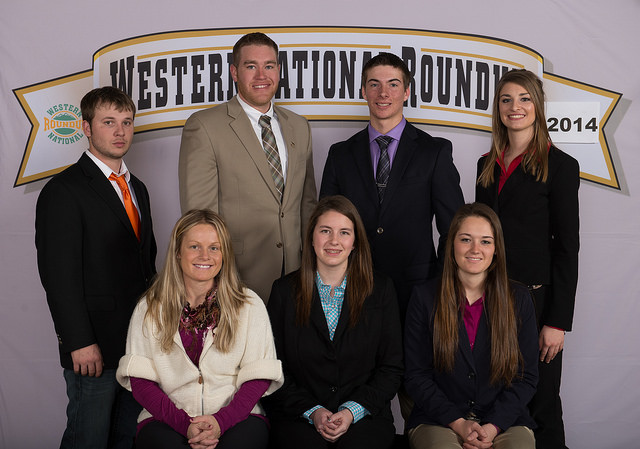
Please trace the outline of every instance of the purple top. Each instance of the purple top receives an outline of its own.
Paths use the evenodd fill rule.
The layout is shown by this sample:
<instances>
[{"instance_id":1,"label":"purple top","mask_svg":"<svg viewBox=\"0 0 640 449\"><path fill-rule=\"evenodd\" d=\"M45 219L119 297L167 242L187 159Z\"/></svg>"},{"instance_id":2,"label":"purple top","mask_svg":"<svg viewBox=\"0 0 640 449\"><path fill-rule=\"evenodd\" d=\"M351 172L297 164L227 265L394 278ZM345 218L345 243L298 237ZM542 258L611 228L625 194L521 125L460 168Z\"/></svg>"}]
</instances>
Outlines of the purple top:
<instances>
[{"instance_id":1,"label":"purple top","mask_svg":"<svg viewBox=\"0 0 640 449\"><path fill-rule=\"evenodd\" d=\"M468 302L464 302L463 319L472 351L473 349L480 319L483 313L484 293L483 296L472 304L470 306Z\"/></svg>"},{"instance_id":2,"label":"purple top","mask_svg":"<svg viewBox=\"0 0 640 449\"><path fill-rule=\"evenodd\" d=\"M164 422L177 432L186 437L191 418L183 409L178 409L164 391L159 387L157 383L146 379L130 377L133 397L154 417L139 422L137 428L138 433L142 427L153 420ZM220 427L221 435L227 430L239 422L246 419L255 405L271 384L271 380L255 379L242 384L229 404L213 414ZM192 342L193 336L187 331L181 328L179 332L183 345L186 349L187 354L193 363L198 367L204 340L204 332L195 334L196 341L192 349ZM254 415L266 420L263 415Z\"/></svg>"},{"instance_id":3,"label":"purple top","mask_svg":"<svg viewBox=\"0 0 640 449\"><path fill-rule=\"evenodd\" d=\"M403 117L400 123L385 135L393 138L387 149L390 161L390 167L392 167L394 159L400 139L406 124L406 119ZM384 135L374 129L369 123L368 128L369 140L371 159L373 167L374 180L376 178L378 161L380 156L380 149L378 144L375 139L378 137Z\"/></svg>"}]
</instances>

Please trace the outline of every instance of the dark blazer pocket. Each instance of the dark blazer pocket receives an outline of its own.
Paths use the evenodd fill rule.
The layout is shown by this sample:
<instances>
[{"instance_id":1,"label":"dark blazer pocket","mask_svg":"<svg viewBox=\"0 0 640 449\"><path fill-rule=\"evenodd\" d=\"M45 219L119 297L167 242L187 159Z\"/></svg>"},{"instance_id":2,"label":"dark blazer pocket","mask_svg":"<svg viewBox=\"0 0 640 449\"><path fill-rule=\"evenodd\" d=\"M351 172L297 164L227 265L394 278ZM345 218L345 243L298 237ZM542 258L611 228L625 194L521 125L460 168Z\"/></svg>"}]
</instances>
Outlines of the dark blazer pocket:
<instances>
[{"instance_id":1,"label":"dark blazer pocket","mask_svg":"<svg viewBox=\"0 0 640 449\"><path fill-rule=\"evenodd\" d=\"M92 295L85 297L88 312L89 311L111 311L115 310L115 297L108 295Z\"/></svg>"}]
</instances>

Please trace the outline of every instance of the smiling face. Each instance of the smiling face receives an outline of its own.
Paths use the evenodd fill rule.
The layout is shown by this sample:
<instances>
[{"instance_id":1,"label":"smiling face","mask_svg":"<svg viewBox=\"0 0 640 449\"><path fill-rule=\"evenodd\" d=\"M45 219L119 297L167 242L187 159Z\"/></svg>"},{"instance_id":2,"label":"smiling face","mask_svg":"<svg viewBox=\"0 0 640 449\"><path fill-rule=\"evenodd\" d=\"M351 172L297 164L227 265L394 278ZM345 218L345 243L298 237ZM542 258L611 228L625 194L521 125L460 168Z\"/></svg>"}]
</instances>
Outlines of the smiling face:
<instances>
[{"instance_id":1,"label":"smiling face","mask_svg":"<svg viewBox=\"0 0 640 449\"><path fill-rule=\"evenodd\" d=\"M265 45L248 45L241 48L238 61L231 65L230 69L233 80L237 83L238 93L241 98L248 104L263 113L268 111L273 97L278 89L280 68L278 64L278 56L272 47Z\"/></svg>"},{"instance_id":2,"label":"smiling face","mask_svg":"<svg viewBox=\"0 0 640 449\"><path fill-rule=\"evenodd\" d=\"M194 226L186 232L180 246L177 257L182 271L184 283L188 290L192 287L200 286L206 283L205 288L213 288L215 276L219 273L222 266L223 260L220 241L217 233L213 226L202 223Z\"/></svg>"},{"instance_id":3,"label":"smiling face","mask_svg":"<svg viewBox=\"0 0 640 449\"><path fill-rule=\"evenodd\" d=\"M369 69L367 73L367 79L362 89L362 93L368 104L371 123L376 130L382 133L386 133L395 127L402 119L404 102L408 99L409 93L409 86L405 87L403 81L403 74L400 69L389 65L378 65Z\"/></svg>"},{"instance_id":4,"label":"smiling face","mask_svg":"<svg viewBox=\"0 0 640 449\"><path fill-rule=\"evenodd\" d=\"M116 173L119 172L122 159L129 149L132 141L134 131L133 116L133 112L125 110L118 111L115 106L102 104L95 109L95 114L91 122L83 121L83 131L89 141L89 151L108 166Z\"/></svg>"},{"instance_id":5,"label":"smiling face","mask_svg":"<svg viewBox=\"0 0 640 449\"><path fill-rule=\"evenodd\" d=\"M525 132L533 135L533 127L536 118L535 107L530 94L525 88L515 83L509 82L504 85L501 91L498 99L499 103L499 112L501 120L507 129L509 133L516 132Z\"/></svg>"},{"instance_id":6,"label":"smiling face","mask_svg":"<svg viewBox=\"0 0 640 449\"><path fill-rule=\"evenodd\" d=\"M313 232L313 247L315 251L318 271L322 274L326 270L337 270L346 273L348 265L348 258L354 248L355 237L354 224L348 217L336 211L330 210L321 215L318 220Z\"/></svg>"},{"instance_id":7,"label":"smiling face","mask_svg":"<svg viewBox=\"0 0 640 449\"><path fill-rule=\"evenodd\" d=\"M463 220L459 229L454 238L454 256L458 269L458 276L462 278L479 275L484 278L493 260L495 252L494 232L489 221L483 217L471 216Z\"/></svg>"}]
</instances>

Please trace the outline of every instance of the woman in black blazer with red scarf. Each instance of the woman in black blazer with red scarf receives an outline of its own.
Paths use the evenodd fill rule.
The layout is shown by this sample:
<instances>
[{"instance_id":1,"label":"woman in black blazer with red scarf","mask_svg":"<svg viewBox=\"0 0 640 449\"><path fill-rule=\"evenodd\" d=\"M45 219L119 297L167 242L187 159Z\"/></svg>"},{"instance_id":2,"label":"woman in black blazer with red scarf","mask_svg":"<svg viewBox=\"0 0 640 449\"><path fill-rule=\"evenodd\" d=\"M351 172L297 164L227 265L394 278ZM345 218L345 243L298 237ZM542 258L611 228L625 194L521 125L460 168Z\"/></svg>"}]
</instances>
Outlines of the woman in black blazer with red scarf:
<instances>
[{"instance_id":1,"label":"woman in black blazer with red scarf","mask_svg":"<svg viewBox=\"0 0 640 449\"><path fill-rule=\"evenodd\" d=\"M530 410L538 426L536 433L536 447L548 449L566 448L560 396L561 359L565 332L571 331L578 273L579 227L578 201L579 167L576 160L551 144L544 114L544 94L541 80L534 74L526 70L514 70L505 74L496 87L493 110L493 138L491 152L478 160L478 174L475 199L492 207L500 218L504 232L509 277L528 285L534 297L540 334L539 339L540 379L536 395L530 404Z\"/></svg>"},{"instance_id":2,"label":"woman in black blazer with red scarf","mask_svg":"<svg viewBox=\"0 0 640 449\"><path fill-rule=\"evenodd\" d=\"M402 381L402 341L396 296L391 279L373 273L370 253L364 227L355 206L341 195L322 198L312 215L304 237L301 269L274 282L268 306L278 357L282 361L285 378L284 385L264 402L271 424L272 448L391 448L395 433L390 404ZM327 304L342 304L335 309Z\"/></svg>"}]
</instances>

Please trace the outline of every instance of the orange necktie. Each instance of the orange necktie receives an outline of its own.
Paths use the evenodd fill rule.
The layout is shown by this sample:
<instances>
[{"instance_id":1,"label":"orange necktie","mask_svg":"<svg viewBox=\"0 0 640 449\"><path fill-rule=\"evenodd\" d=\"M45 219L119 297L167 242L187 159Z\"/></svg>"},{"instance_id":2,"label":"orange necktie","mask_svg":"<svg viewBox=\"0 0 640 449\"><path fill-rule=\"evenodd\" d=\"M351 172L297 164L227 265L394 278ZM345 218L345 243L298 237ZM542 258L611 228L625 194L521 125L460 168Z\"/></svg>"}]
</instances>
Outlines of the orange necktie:
<instances>
[{"instance_id":1,"label":"orange necktie","mask_svg":"<svg viewBox=\"0 0 640 449\"><path fill-rule=\"evenodd\" d=\"M130 221L137 238L140 240L140 219L136 208L131 197L130 191L127 183L125 179L124 175L118 176L114 173L112 173L109 178L117 183L122 192L125 208Z\"/></svg>"}]
</instances>

